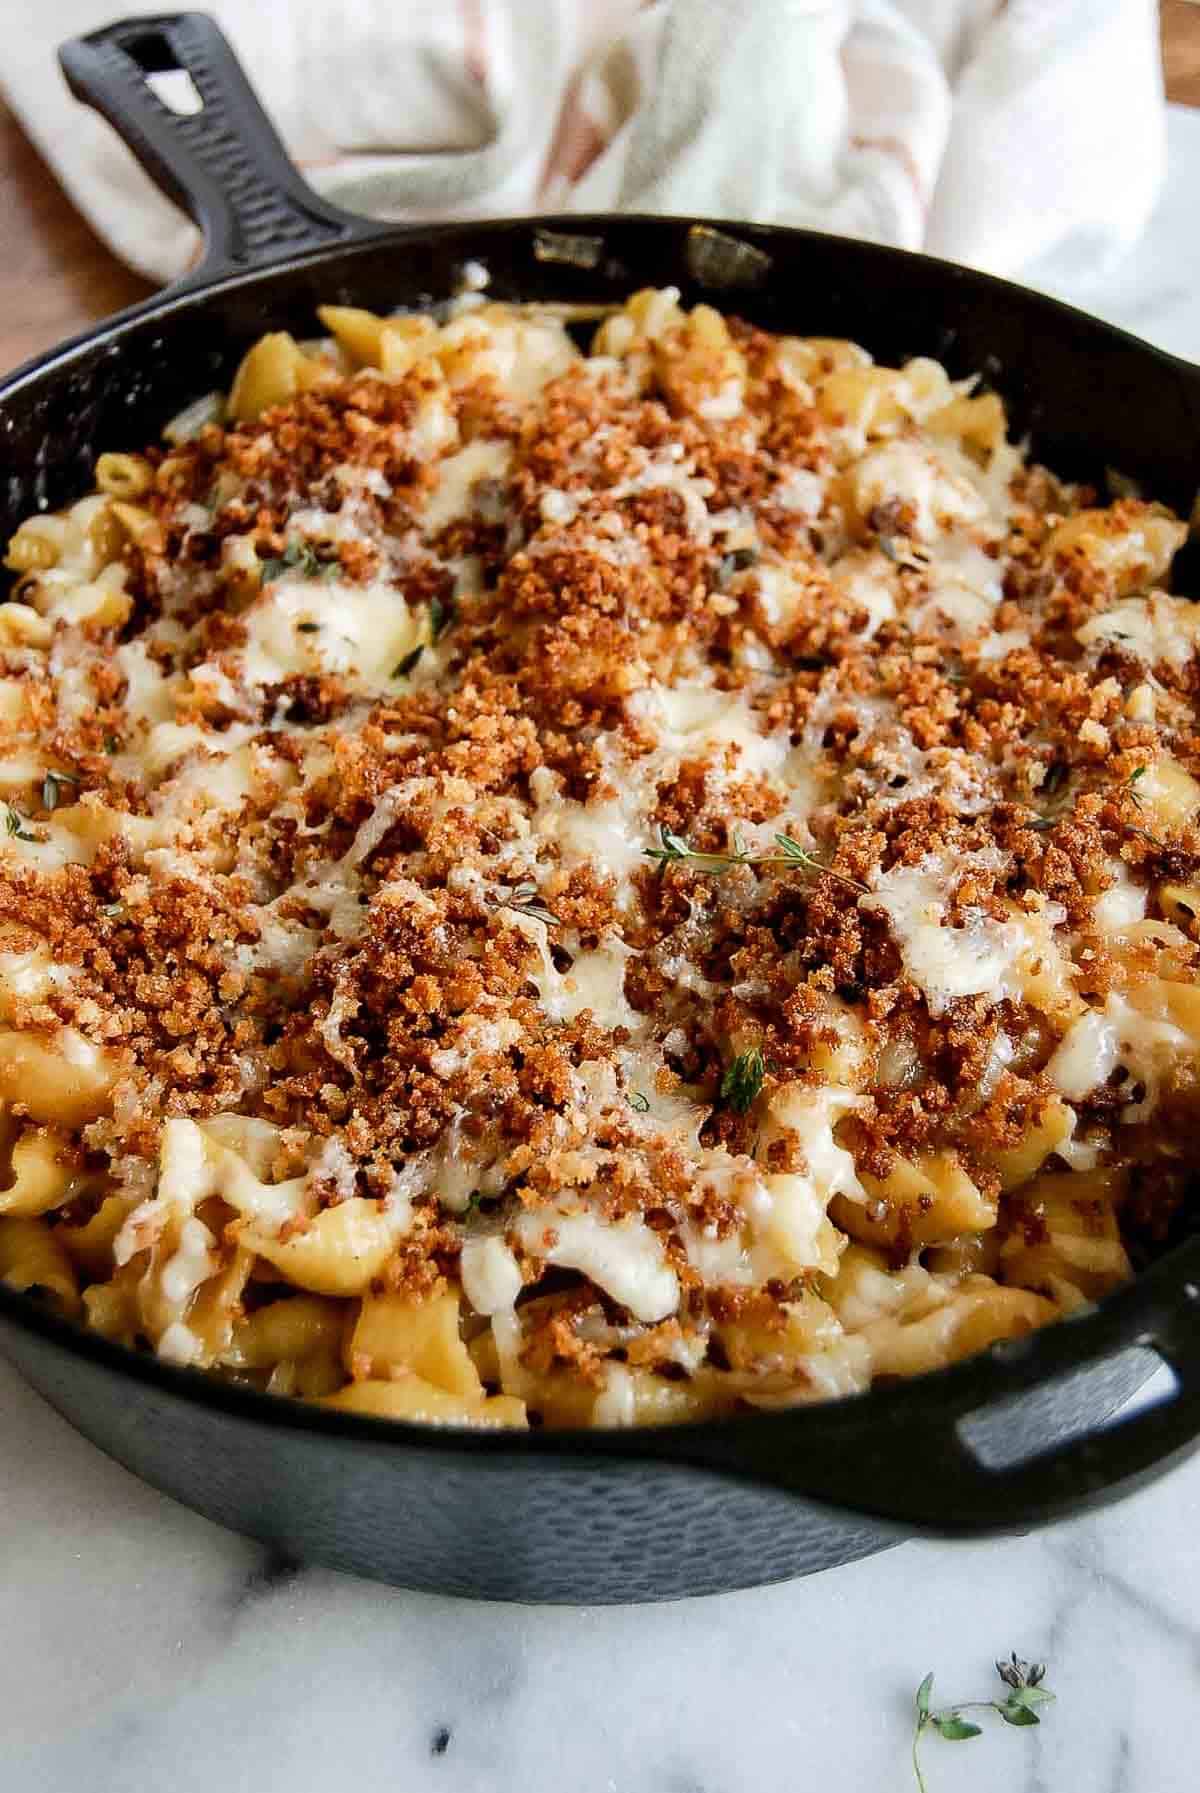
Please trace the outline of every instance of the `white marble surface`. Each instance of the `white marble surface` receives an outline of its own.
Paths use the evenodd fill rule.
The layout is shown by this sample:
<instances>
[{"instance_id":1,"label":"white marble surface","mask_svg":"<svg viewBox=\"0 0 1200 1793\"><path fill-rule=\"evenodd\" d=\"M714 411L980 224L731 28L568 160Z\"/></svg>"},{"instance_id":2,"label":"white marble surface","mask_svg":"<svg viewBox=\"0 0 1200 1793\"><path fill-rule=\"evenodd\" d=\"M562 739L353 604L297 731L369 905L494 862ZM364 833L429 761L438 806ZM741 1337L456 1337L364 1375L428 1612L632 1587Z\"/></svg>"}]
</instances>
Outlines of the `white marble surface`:
<instances>
[{"instance_id":1,"label":"white marble surface","mask_svg":"<svg viewBox=\"0 0 1200 1793\"><path fill-rule=\"evenodd\" d=\"M765 1590L653 1608L579 1609L489 1607L386 1590L318 1570L280 1571L258 1550L150 1492L82 1441L0 1365L0 1637L4 1663L0 1732L2 1793L275 1793L322 1793L344 1786L426 1793L759 1793L896 1793L914 1786L909 1758L912 1689L929 1668L946 1698L991 1697L993 1656L1011 1649L1048 1660L1058 1703L1038 1731L990 1726L985 1737L957 1746L929 1738L924 1751L930 1793L1195 1793L1194 1725L1200 1692L1200 1459L1108 1513L1033 1537L978 1545L910 1544L836 1572ZM1069 296L1178 352L1200 359L1200 114L1172 114L1172 178L1148 237L1131 262Z\"/></svg>"}]
</instances>

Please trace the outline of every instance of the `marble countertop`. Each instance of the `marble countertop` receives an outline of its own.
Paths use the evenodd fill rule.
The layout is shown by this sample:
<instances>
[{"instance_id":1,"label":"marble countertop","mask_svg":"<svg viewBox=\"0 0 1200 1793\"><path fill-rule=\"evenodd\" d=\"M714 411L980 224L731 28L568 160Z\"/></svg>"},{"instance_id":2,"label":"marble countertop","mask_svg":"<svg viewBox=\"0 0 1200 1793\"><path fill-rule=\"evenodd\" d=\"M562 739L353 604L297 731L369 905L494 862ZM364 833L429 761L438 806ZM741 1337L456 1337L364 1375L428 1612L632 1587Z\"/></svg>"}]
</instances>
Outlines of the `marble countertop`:
<instances>
[{"instance_id":1,"label":"marble countertop","mask_svg":"<svg viewBox=\"0 0 1200 1793\"><path fill-rule=\"evenodd\" d=\"M3 1793L214 1793L324 1793L332 1786L477 1793L732 1793L752 1788L891 1793L915 1787L909 1756L912 1691L928 1669L947 1702L1000 1692L991 1659L1010 1650L1047 1661L1057 1703L1038 1730L993 1725L972 1743L925 1742L928 1793L1192 1793L1197 1783L1191 1736L1200 1688L1200 1458L1115 1509L1035 1536L977 1545L912 1543L831 1573L763 1590L649 1608L496 1607L388 1590L319 1570L282 1570L258 1547L223 1532L142 1486L71 1432L5 1365L0 1368L0 1608L5 1660L0 1777ZM1200 361L1200 246L1194 190L1200 167L1200 113L1171 111L1171 178L1145 242L1123 266L1062 294L1171 349Z\"/></svg>"}]
</instances>

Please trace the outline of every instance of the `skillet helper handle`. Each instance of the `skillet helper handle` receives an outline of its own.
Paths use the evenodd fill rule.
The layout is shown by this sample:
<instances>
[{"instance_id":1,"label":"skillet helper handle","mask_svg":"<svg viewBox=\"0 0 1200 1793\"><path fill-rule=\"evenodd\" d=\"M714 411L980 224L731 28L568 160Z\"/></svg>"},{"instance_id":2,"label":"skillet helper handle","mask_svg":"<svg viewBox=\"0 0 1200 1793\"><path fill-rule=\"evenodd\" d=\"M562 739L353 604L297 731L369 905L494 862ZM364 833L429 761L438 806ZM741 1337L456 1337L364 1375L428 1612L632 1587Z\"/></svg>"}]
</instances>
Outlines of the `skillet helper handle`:
<instances>
[{"instance_id":1,"label":"skillet helper handle","mask_svg":"<svg viewBox=\"0 0 1200 1793\"><path fill-rule=\"evenodd\" d=\"M310 248L383 236L389 227L371 223L324 201L301 178L222 32L208 14L187 12L122 20L64 43L58 54L65 79L75 97L97 110L114 128L156 184L191 216L205 236L203 261L179 283L179 290L206 285L244 269L261 268ZM155 91L146 77L182 69L191 79L190 110L173 110Z\"/></svg>"},{"instance_id":2,"label":"skillet helper handle","mask_svg":"<svg viewBox=\"0 0 1200 1793\"><path fill-rule=\"evenodd\" d=\"M730 1474L910 1531L965 1537L1021 1531L1131 1492L1183 1457L1200 1442L1200 1240L1191 1240L1100 1307L942 1371L858 1397L709 1426L657 1430L649 1454ZM1075 1398L1090 1412L1104 1405L1103 1389L1084 1385L1131 1347L1148 1348L1173 1371L1174 1385L1161 1399L1063 1437ZM1061 1391L1049 1416L1048 1391L1057 1382ZM636 1435L626 1445L627 1455L640 1455ZM1058 1427L1061 1443L1042 1444Z\"/></svg>"}]
</instances>

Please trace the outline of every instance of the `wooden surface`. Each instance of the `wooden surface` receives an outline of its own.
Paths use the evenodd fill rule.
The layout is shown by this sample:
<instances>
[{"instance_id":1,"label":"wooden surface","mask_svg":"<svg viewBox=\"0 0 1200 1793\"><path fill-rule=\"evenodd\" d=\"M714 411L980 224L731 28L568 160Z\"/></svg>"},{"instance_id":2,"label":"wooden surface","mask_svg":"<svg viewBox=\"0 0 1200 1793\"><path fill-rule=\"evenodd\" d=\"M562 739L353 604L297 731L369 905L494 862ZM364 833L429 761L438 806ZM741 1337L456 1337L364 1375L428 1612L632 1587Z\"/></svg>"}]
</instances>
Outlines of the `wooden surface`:
<instances>
[{"instance_id":1,"label":"wooden surface","mask_svg":"<svg viewBox=\"0 0 1200 1793\"><path fill-rule=\"evenodd\" d=\"M0 372L148 293L150 288L112 256L75 210L6 108L0 106ZM1168 97L1184 104L1200 105L1200 7L1191 0L1161 0L1163 54Z\"/></svg>"},{"instance_id":2,"label":"wooden surface","mask_svg":"<svg viewBox=\"0 0 1200 1793\"><path fill-rule=\"evenodd\" d=\"M152 289L123 265L107 250L73 206L9 112L0 101L0 371L6 369L148 293Z\"/></svg>"}]
</instances>

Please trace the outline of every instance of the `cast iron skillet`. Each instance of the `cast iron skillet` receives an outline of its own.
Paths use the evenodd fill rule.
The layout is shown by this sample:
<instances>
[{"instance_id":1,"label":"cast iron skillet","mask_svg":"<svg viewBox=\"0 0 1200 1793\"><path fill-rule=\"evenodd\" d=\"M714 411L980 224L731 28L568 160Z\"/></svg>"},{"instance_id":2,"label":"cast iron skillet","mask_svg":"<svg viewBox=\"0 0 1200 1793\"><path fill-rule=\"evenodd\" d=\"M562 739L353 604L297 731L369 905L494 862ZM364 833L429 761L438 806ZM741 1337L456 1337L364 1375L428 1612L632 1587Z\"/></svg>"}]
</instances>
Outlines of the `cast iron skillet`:
<instances>
[{"instance_id":1,"label":"cast iron skillet","mask_svg":"<svg viewBox=\"0 0 1200 1793\"><path fill-rule=\"evenodd\" d=\"M32 1384L85 1435L148 1481L210 1517L273 1544L281 1552L410 1586L501 1598L604 1601L662 1598L766 1582L846 1561L915 1531L968 1536L1024 1529L1130 1491L1184 1456L1200 1433L1200 1240L1184 1239L1123 1290L1074 1318L937 1374L824 1405L688 1426L621 1432L470 1434L375 1421L241 1390L88 1336L0 1286L0 1343ZM298 177L217 28L202 14L180 14L120 23L66 45L61 62L72 90L110 119L150 173L204 228L207 258L174 288L20 370L0 388L0 527L86 491L98 450L141 447L187 399L228 381L237 356L266 327L311 332L317 302L348 301L386 309L448 297L467 259L484 262L497 297L595 299L675 283L689 302L706 296L768 327L860 339L884 362L922 352L942 359L956 376L983 370L1007 399L1015 425L1055 469L1082 478L1116 465L1187 515L1200 469L1200 371L1046 298L929 258L797 230L734 226L744 253L720 255L689 220L631 216L512 221L403 230L362 221L321 201ZM204 110L180 118L156 100L143 75L177 66L190 72ZM1171 1365L1175 1385L1157 1405L1105 1424L1158 1358ZM554 229L592 239L587 266L555 259Z\"/></svg>"}]
</instances>

